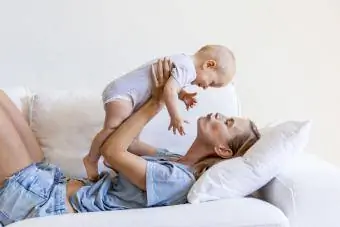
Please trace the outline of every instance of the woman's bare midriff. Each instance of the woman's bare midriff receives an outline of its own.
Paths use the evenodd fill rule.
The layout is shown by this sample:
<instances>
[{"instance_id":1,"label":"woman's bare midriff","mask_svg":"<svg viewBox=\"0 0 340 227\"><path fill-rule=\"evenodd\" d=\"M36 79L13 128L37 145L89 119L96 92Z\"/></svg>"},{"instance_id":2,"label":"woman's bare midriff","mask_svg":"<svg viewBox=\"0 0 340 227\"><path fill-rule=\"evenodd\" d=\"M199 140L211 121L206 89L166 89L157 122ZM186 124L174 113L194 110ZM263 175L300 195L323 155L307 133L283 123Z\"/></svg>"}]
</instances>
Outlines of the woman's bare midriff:
<instances>
[{"instance_id":1,"label":"woman's bare midriff","mask_svg":"<svg viewBox=\"0 0 340 227\"><path fill-rule=\"evenodd\" d=\"M66 188L66 204L69 213L75 213L75 211L71 205L70 200L70 196L77 192L84 184L82 182L75 180L71 180L67 183Z\"/></svg>"}]
</instances>

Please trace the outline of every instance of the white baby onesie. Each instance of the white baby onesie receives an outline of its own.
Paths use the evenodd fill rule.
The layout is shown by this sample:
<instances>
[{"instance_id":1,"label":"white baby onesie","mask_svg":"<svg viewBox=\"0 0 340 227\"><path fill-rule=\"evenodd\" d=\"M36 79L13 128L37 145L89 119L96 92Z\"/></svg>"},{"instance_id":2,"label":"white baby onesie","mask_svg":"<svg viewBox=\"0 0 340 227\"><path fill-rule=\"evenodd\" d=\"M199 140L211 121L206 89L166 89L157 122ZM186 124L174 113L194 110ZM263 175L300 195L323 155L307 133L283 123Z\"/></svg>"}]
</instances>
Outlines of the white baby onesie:
<instances>
[{"instance_id":1,"label":"white baby onesie","mask_svg":"<svg viewBox=\"0 0 340 227\"><path fill-rule=\"evenodd\" d=\"M122 99L127 100L132 102L133 107L134 111L144 104L149 98L151 94L152 83L151 79L152 71L152 65L158 60L155 60L141 66L135 70L120 77L108 84L104 90L102 95L102 99L104 104L111 102L118 99ZM178 54L170 57L170 59L174 65L173 69L171 70L171 74L175 79L178 83L181 88L183 88L191 84L196 78L196 72L194 64L191 56L184 54Z\"/></svg>"}]
</instances>

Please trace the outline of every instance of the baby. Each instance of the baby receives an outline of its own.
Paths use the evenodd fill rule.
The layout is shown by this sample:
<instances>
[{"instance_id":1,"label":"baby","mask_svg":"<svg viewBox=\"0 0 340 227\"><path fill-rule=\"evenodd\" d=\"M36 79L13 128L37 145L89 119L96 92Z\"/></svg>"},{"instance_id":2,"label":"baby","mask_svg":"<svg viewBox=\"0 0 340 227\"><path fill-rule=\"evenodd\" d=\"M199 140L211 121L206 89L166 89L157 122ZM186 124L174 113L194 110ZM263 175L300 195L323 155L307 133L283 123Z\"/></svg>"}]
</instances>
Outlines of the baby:
<instances>
[{"instance_id":1,"label":"baby","mask_svg":"<svg viewBox=\"0 0 340 227\"><path fill-rule=\"evenodd\" d=\"M178 111L176 104L177 99L183 101L187 109L191 108L196 104L195 93L188 93L183 89L190 85L195 85L204 89L211 87L222 87L228 84L232 79L235 73L235 59L233 54L227 47L220 45L206 45L200 49L193 55L180 54L169 57L172 63L171 74L164 88L164 101L171 120L169 130L172 129L175 134L178 131L181 136L185 134L183 126L184 122ZM104 105L106 113L104 127L95 137L92 143L89 154L83 159L89 180L94 179L98 176L98 161L100 157L100 148L109 135L126 119L149 99L151 95L151 80L152 68L156 61L154 61L144 65L129 73L111 82L105 89L102 95Z\"/></svg>"}]
</instances>

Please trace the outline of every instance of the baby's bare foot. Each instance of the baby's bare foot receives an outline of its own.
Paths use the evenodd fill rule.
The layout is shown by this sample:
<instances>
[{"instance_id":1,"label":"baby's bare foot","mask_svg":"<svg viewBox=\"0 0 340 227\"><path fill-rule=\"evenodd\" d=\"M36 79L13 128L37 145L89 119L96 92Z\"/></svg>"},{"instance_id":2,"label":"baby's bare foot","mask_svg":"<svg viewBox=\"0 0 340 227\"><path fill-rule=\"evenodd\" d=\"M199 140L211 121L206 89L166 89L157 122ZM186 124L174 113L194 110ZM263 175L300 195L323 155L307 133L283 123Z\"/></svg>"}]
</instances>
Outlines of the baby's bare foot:
<instances>
[{"instance_id":1,"label":"baby's bare foot","mask_svg":"<svg viewBox=\"0 0 340 227\"><path fill-rule=\"evenodd\" d=\"M99 177L98 172L98 161L94 161L90 159L89 155L87 155L83 158L83 162L87 173L88 179L92 181L96 181L98 178Z\"/></svg>"}]
</instances>

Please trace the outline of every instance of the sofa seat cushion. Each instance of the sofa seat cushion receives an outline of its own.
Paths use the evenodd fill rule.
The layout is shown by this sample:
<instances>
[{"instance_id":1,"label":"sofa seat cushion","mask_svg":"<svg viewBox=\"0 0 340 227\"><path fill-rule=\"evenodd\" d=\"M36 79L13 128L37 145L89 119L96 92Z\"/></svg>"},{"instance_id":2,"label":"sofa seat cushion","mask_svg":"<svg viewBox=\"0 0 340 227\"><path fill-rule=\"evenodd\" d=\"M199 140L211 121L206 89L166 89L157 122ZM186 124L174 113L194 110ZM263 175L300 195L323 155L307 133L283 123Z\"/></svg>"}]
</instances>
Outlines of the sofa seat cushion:
<instances>
[{"instance_id":1,"label":"sofa seat cushion","mask_svg":"<svg viewBox=\"0 0 340 227\"><path fill-rule=\"evenodd\" d=\"M131 227L137 226L160 227L194 226L207 227L252 227L256 226L267 227L289 227L288 220L279 209L263 201L252 198L243 198L241 199L232 199L216 201L199 204L188 204L173 206L154 208L136 209L121 211L99 212L64 215L33 219L29 219L10 225L10 227L41 227L45 226L54 227L72 227L75 225L85 227L104 227L108 226Z\"/></svg>"}]
</instances>

